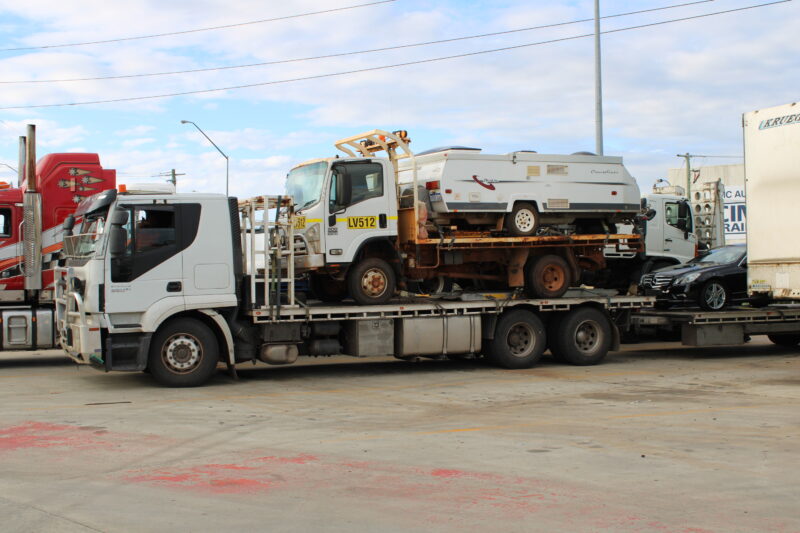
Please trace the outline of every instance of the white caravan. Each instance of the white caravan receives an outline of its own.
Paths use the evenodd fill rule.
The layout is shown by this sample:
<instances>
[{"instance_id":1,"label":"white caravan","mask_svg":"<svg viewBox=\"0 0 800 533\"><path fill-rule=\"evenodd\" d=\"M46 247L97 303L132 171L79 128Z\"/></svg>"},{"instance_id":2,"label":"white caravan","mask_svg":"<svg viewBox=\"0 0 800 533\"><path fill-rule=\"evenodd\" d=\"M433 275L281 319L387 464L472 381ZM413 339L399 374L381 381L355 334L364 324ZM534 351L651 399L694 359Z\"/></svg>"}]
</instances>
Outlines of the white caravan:
<instances>
[{"instance_id":1,"label":"white caravan","mask_svg":"<svg viewBox=\"0 0 800 533\"><path fill-rule=\"evenodd\" d=\"M577 233L604 233L602 222L613 224L633 217L639 210L639 187L623 165L621 157L601 156L584 153L569 155L547 155L523 151L503 155L483 154L479 149L451 147L427 151L415 155L417 180L427 190L432 210L430 217L435 223L444 224L463 221L472 226L502 227L499 223L504 220L506 229L513 235L534 235L540 223L549 224L577 224ZM411 183L413 161L406 159L400 162L400 183Z\"/></svg>"}]
</instances>

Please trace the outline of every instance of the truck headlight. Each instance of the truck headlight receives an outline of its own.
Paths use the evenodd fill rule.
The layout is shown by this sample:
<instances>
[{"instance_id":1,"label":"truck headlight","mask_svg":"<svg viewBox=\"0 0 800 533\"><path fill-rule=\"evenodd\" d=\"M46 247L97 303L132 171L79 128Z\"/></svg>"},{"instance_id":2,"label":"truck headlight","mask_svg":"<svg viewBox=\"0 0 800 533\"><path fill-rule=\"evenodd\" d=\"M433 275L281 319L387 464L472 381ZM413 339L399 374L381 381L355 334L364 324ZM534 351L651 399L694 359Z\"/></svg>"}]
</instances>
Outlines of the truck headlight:
<instances>
[{"instance_id":1,"label":"truck headlight","mask_svg":"<svg viewBox=\"0 0 800 533\"><path fill-rule=\"evenodd\" d=\"M687 285L693 282L702 274L698 273L689 273L678 278L674 283L674 285Z\"/></svg>"},{"instance_id":2,"label":"truck headlight","mask_svg":"<svg viewBox=\"0 0 800 533\"><path fill-rule=\"evenodd\" d=\"M305 232L305 236L309 244L313 249L308 252L320 253L320 238L319 223L312 223Z\"/></svg>"}]
</instances>

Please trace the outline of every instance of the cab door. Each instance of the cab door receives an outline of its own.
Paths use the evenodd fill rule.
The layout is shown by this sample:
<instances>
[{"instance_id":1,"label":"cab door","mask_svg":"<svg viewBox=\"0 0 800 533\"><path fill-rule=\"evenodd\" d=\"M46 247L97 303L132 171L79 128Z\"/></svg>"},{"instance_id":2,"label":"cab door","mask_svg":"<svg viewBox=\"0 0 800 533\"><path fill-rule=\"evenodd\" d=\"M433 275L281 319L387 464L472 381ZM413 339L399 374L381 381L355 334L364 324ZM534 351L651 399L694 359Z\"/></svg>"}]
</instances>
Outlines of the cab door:
<instances>
[{"instance_id":1,"label":"cab door","mask_svg":"<svg viewBox=\"0 0 800 533\"><path fill-rule=\"evenodd\" d=\"M139 324L139 316L153 306L171 307L184 305L183 288L183 274L181 237L177 221L181 218L177 210L182 206L145 204L120 206L116 208L128 210L128 221L124 228L127 233L127 245L123 254L108 259L109 263L106 269L106 310L114 325L132 327ZM115 313L124 311L124 315Z\"/></svg>"},{"instance_id":2,"label":"cab door","mask_svg":"<svg viewBox=\"0 0 800 533\"><path fill-rule=\"evenodd\" d=\"M380 162L366 160L335 163L331 166L325 224L325 243L326 263L348 263L353 261L361 246L367 239L386 236L393 237L397 236L397 222L395 198L393 185L388 183L384 165Z\"/></svg>"}]
</instances>

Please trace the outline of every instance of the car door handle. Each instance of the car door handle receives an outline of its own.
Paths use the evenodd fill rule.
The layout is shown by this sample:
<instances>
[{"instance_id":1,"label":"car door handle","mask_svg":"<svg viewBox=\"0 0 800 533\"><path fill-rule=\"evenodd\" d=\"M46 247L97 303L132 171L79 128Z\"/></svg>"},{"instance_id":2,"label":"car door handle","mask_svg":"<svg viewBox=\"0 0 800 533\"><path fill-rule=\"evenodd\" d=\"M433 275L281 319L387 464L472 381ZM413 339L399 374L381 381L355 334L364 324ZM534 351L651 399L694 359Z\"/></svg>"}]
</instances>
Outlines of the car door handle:
<instances>
[{"instance_id":1,"label":"car door handle","mask_svg":"<svg viewBox=\"0 0 800 533\"><path fill-rule=\"evenodd\" d=\"M181 292L182 290L182 283L178 281L173 281L168 283L166 288L167 292Z\"/></svg>"},{"instance_id":2,"label":"car door handle","mask_svg":"<svg viewBox=\"0 0 800 533\"><path fill-rule=\"evenodd\" d=\"M665 242L673 242L673 239L669 238L665 239Z\"/></svg>"}]
</instances>

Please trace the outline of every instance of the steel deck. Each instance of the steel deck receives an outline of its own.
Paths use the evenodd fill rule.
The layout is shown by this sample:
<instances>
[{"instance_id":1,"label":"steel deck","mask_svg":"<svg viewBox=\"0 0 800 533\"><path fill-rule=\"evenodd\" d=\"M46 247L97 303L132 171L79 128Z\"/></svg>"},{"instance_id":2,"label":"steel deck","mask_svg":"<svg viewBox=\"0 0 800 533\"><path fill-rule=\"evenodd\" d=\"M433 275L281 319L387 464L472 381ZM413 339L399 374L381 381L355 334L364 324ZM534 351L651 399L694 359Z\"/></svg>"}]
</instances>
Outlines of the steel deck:
<instances>
[{"instance_id":1,"label":"steel deck","mask_svg":"<svg viewBox=\"0 0 800 533\"><path fill-rule=\"evenodd\" d=\"M641 324L654 325L662 325L677 323L692 325L711 324L767 323L800 321L800 306L771 306L766 308L756 308L740 307L725 311L712 312L699 310L688 310L660 311L651 309L643 310L633 319Z\"/></svg>"},{"instance_id":2,"label":"steel deck","mask_svg":"<svg viewBox=\"0 0 800 533\"><path fill-rule=\"evenodd\" d=\"M655 298L636 296L593 296L589 297L559 298L557 299L497 298L488 297L477 300L467 301L438 300L427 298L420 298L400 300L384 305L372 305L311 303L306 306L281 306L279 314L276 309L260 308L249 312L255 322L260 323L321 321L330 320L356 320L467 315L498 313L507 308L523 305L534 308L542 312L565 311L582 304L593 303L609 310L638 309L652 307Z\"/></svg>"}]
</instances>

